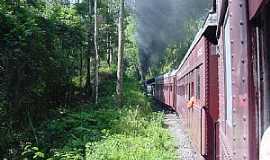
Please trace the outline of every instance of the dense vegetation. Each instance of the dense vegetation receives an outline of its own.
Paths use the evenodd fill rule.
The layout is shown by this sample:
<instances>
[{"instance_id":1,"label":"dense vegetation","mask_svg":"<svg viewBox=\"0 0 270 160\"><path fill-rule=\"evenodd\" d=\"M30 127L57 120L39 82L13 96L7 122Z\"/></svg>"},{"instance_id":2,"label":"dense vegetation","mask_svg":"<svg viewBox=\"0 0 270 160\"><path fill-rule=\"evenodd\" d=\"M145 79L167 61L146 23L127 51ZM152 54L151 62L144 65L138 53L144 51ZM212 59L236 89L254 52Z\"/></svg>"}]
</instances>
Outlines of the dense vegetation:
<instances>
[{"instance_id":1,"label":"dense vegetation","mask_svg":"<svg viewBox=\"0 0 270 160\"><path fill-rule=\"evenodd\" d=\"M163 113L156 113L151 110L151 101L145 97L140 89L139 80L138 49L134 34L136 25L131 9L125 8L124 27L125 37L124 41L125 55L123 59L124 79L124 99L122 107L118 105L115 91L116 85L116 73L118 38L117 26L119 14L119 0L104 0L100 1L88 0L78 1L79 3L70 4L68 0L2 0L0 4L0 143L0 158L17 159L129 159L175 159L173 144L167 130L163 128ZM97 84L99 93L98 100L96 104Z\"/></svg>"},{"instance_id":2,"label":"dense vegetation","mask_svg":"<svg viewBox=\"0 0 270 160\"><path fill-rule=\"evenodd\" d=\"M164 159L175 159L173 144L167 130L163 128L163 114L152 112L151 104L148 98L144 96L140 90L140 86L137 81L126 77L125 86L125 91L124 96L126 101L122 108L118 108L114 98L115 94L105 96L101 98L100 103L96 105L92 104L87 104L74 108L69 108L64 111L60 111L55 117L42 123L36 130L39 143L38 148L35 142L31 143L28 142L21 148L23 152L20 158L25 158L32 159L37 156L37 159L87 159L91 160L120 159L126 160L133 159L143 159L147 160ZM103 81L102 88L104 88L103 93L109 92L113 92L110 88L116 82L109 79Z\"/></svg>"}]
</instances>

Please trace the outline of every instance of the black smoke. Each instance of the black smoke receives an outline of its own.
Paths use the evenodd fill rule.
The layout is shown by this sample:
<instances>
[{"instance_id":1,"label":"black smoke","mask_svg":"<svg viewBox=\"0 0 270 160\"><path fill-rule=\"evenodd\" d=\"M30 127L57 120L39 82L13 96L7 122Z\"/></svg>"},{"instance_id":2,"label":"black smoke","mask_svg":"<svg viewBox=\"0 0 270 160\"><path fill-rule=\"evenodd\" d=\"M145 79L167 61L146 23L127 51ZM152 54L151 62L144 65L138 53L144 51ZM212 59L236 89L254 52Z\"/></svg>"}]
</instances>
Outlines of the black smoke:
<instances>
[{"instance_id":1,"label":"black smoke","mask_svg":"<svg viewBox=\"0 0 270 160\"><path fill-rule=\"evenodd\" d=\"M135 0L135 10L137 21L137 39L139 47L140 56L141 68L144 74L147 72L149 67L157 65L160 61L165 50L168 45L174 41L183 39L185 34L182 30L186 21L191 18L200 18L206 15L210 9L211 0Z\"/></svg>"}]
</instances>

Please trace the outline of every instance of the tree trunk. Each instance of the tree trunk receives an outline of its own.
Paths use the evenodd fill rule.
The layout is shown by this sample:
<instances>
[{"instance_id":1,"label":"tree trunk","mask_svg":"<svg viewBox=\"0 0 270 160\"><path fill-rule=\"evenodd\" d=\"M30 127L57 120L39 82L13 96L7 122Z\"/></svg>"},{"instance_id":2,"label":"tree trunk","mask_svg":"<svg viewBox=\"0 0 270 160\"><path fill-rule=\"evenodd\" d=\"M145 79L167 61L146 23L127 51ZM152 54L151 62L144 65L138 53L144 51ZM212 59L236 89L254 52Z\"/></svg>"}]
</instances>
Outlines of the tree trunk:
<instances>
[{"instance_id":1,"label":"tree trunk","mask_svg":"<svg viewBox=\"0 0 270 160\"><path fill-rule=\"evenodd\" d=\"M117 84L116 88L118 104L121 106L123 105L123 61L124 43L124 35L123 28L124 10L124 0L120 0L120 9L119 24L118 28L119 27L118 31L119 35L118 40L118 59L117 76Z\"/></svg>"},{"instance_id":2,"label":"tree trunk","mask_svg":"<svg viewBox=\"0 0 270 160\"><path fill-rule=\"evenodd\" d=\"M82 89L82 82L83 78L82 80L83 76L83 51L84 51L82 47L80 50L80 86Z\"/></svg>"},{"instance_id":3,"label":"tree trunk","mask_svg":"<svg viewBox=\"0 0 270 160\"><path fill-rule=\"evenodd\" d=\"M109 45L110 46L109 51L109 56L110 58L109 60L110 66L113 62L113 53L112 40L112 36L110 36L110 40Z\"/></svg>"},{"instance_id":4,"label":"tree trunk","mask_svg":"<svg viewBox=\"0 0 270 160\"><path fill-rule=\"evenodd\" d=\"M107 48L106 52L107 56L107 63L109 67L111 67L112 61L111 45L112 44L111 39L111 28L112 27L108 27L107 32L106 39L107 37ZM109 17L111 14L111 1L108 1L108 8L107 13ZM110 26L110 18L107 17L107 24Z\"/></svg>"},{"instance_id":5,"label":"tree trunk","mask_svg":"<svg viewBox=\"0 0 270 160\"><path fill-rule=\"evenodd\" d=\"M91 59L90 55L88 55L87 60L87 71L86 84L86 88L88 96L91 96Z\"/></svg>"},{"instance_id":6,"label":"tree trunk","mask_svg":"<svg viewBox=\"0 0 270 160\"><path fill-rule=\"evenodd\" d=\"M95 55L95 69L94 67L95 73L95 103L98 103L98 97L99 81L99 75L98 71L99 65L99 56L98 52L97 37L97 31L98 33L97 28L97 0L94 0L94 39Z\"/></svg>"},{"instance_id":7,"label":"tree trunk","mask_svg":"<svg viewBox=\"0 0 270 160\"><path fill-rule=\"evenodd\" d=\"M106 36L106 51L107 59L107 63L109 67L111 66L110 61L110 45L109 38L110 34L109 31L107 31Z\"/></svg>"},{"instance_id":8,"label":"tree trunk","mask_svg":"<svg viewBox=\"0 0 270 160\"><path fill-rule=\"evenodd\" d=\"M92 18L93 5L92 0L88 0L88 7L89 11L88 9L89 19L89 25L88 42L88 46L87 63L87 70L86 87L86 91L87 89L88 96L92 96L91 78L91 59L93 47L93 33L92 35L93 29L92 27L93 23L92 25L92 20L91 16Z\"/></svg>"}]
</instances>

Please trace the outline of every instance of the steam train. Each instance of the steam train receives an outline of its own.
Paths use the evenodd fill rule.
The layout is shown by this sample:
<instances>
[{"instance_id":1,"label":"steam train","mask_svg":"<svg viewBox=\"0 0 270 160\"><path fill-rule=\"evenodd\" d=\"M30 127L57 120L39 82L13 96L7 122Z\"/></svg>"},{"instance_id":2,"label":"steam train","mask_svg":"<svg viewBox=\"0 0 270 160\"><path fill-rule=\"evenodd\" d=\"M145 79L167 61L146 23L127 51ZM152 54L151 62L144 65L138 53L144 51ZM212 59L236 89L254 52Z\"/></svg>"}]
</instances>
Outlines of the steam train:
<instances>
[{"instance_id":1,"label":"steam train","mask_svg":"<svg viewBox=\"0 0 270 160\"><path fill-rule=\"evenodd\" d=\"M148 85L153 88L153 95L156 100L176 111L183 120L190 136L194 147L200 154L200 159L215 160L260 160L259 156L261 139L265 131L270 125L270 5L269 0L214 0L212 10L209 14L203 26L197 34L193 42L182 61L177 69L169 73L156 77Z\"/></svg>"}]
</instances>

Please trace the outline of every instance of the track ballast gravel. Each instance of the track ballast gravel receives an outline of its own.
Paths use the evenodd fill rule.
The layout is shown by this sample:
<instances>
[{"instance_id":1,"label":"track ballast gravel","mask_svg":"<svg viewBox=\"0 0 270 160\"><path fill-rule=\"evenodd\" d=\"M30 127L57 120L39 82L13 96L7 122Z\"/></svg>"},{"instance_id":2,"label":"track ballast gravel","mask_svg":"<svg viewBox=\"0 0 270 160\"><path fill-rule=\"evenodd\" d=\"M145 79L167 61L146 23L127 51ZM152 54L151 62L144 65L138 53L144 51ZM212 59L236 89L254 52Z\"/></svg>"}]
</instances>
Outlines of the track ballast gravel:
<instances>
[{"instance_id":1,"label":"track ballast gravel","mask_svg":"<svg viewBox=\"0 0 270 160\"><path fill-rule=\"evenodd\" d=\"M165 111L165 118L164 122L170 132L172 137L175 139L175 143L177 151L177 159L180 160L197 160L198 154L194 149L192 146L190 137L188 135L184 127L183 123L179 117L175 112L171 112Z\"/></svg>"}]
</instances>

